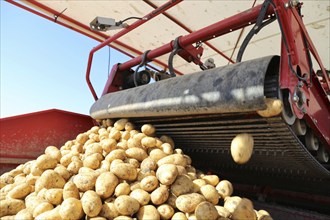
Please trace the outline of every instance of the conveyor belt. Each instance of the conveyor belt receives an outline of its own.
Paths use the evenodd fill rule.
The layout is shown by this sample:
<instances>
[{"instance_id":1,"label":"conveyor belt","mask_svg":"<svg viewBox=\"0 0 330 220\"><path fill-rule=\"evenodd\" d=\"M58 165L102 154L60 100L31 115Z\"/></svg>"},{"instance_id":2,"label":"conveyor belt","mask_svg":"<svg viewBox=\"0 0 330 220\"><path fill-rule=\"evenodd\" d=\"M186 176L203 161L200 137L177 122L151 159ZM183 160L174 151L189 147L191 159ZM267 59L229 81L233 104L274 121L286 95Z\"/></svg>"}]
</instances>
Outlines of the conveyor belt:
<instances>
[{"instance_id":1,"label":"conveyor belt","mask_svg":"<svg viewBox=\"0 0 330 220\"><path fill-rule=\"evenodd\" d=\"M267 180L286 183L289 179L299 182L304 182L307 184L321 183L326 187L330 182L330 172L315 159L296 137L291 129L284 121L281 117L263 118L255 114L228 114L226 115L216 115L173 118L161 118L133 119L136 124L141 125L145 123L151 123L157 128L157 135L168 135L173 138L178 148L182 148L184 152L192 157L196 167L210 168L220 171L230 178L242 179L251 178L263 178ZM254 151L250 161L243 165L239 165L234 162L230 154L230 147L231 141L238 133L247 132L253 135L254 139Z\"/></svg>"}]
</instances>

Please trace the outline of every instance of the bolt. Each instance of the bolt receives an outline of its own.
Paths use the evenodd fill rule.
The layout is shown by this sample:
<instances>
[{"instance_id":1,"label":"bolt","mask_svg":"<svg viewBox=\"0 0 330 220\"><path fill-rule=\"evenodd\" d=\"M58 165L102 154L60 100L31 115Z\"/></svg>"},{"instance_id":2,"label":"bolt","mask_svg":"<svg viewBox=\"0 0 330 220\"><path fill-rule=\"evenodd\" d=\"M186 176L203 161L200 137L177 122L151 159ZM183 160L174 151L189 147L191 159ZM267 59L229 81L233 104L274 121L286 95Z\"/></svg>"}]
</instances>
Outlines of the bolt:
<instances>
[{"instance_id":1,"label":"bolt","mask_svg":"<svg viewBox=\"0 0 330 220\"><path fill-rule=\"evenodd\" d=\"M297 103L298 101L299 103L299 99L298 95L295 94L292 99L293 99L293 101Z\"/></svg>"}]
</instances>

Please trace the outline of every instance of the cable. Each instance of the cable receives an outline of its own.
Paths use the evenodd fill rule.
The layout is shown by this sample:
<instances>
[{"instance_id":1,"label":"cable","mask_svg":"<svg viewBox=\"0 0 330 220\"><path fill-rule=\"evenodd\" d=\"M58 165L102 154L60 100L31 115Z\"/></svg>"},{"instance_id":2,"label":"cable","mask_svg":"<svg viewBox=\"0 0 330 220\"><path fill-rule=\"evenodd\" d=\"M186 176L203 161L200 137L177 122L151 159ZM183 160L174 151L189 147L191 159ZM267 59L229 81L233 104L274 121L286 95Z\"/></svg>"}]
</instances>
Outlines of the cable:
<instances>
[{"instance_id":1,"label":"cable","mask_svg":"<svg viewBox=\"0 0 330 220\"><path fill-rule=\"evenodd\" d=\"M133 19L139 20L143 20L145 18L141 17L137 17L131 16L133 17L129 17L123 20L116 22L116 26L119 26L125 22L125 21Z\"/></svg>"}]
</instances>

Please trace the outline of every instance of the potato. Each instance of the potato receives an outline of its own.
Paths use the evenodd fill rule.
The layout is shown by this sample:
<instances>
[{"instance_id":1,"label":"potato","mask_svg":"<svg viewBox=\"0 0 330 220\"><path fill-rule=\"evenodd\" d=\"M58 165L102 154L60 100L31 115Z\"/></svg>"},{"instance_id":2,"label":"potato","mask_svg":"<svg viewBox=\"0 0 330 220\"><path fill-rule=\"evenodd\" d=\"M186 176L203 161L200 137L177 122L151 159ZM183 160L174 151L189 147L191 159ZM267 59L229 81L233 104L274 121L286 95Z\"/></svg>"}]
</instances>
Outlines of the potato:
<instances>
[{"instance_id":1,"label":"potato","mask_svg":"<svg viewBox=\"0 0 330 220\"><path fill-rule=\"evenodd\" d=\"M81 192L86 192L86 191L94 189L96 183L97 175L94 173L87 173L83 172L85 173L80 173L75 176L74 175L73 181L74 183Z\"/></svg>"},{"instance_id":2,"label":"potato","mask_svg":"<svg viewBox=\"0 0 330 220\"><path fill-rule=\"evenodd\" d=\"M212 185L212 186L216 186L219 182L219 177L216 175L205 175L201 178L207 182L205 183Z\"/></svg>"},{"instance_id":3,"label":"potato","mask_svg":"<svg viewBox=\"0 0 330 220\"><path fill-rule=\"evenodd\" d=\"M85 143L88 139L88 135L85 133L80 133L82 134L78 134L77 138L76 136L76 141L81 144L85 144Z\"/></svg>"},{"instance_id":4,"label":"potato","mask_svg":"<svg viewBox=\"0 0 330 220\"><path fill-rule=\"evenodd\" d=\"M160 183L164 185L171 185L176 179L179 173L178 174L178 170L176 166L172 164L166 164L159 166L159 167L156 172L156 176Z\"/></svg>"},{"instance_id":5,"label":"potato","mask_svg":"<svg viewBox=\"0 0 330 220\"><path fill-rule=\"evenodd\" d=\"M34 186L36 181L39 177L37 176L33 176L32 174L28 174L26 177L26 183L31 186Z\"/></svg>"},{"instance_id":6,"label":"potato","mask_svg":"<svg viewBox=\"0 0 330 220\"><path fill-rule=\"evenodd\" d=\"M232 140L231 145L231 155L234 161L239 164L243 164L249 161L253 152L253 148L254 142L252 135L246 133L243 133L236 135L236 137Z\"/></svg>"},{"instance_id":7,"label":"potato","mask_svg":"<svg viewBox=\"0 0 330 220\"><path fill-rule=\"evenodd\" d=\"M202 202L198 205L197 206L194 213L195 213L196 219L199 219L216 220L218 216L218 214L217 210L212 203L205 201L203 202Z\"/></svg>"},{"instance_id":8,"label":"potato","mask_svg":"<svg viewBox=\"0 0 330 220\"><path fill-rule=\"evenodd\" d=\"M157 142L155 138L151 137L146 137L142 138L141 142L142 146L146 149L154 147L156 147Z\"/></svg>"},{"instance_id":9,"label":"potato","mask_svg":"<svg viewBox=\"0 0 330 220\"><path fill-rule=\"evenodd\" d=\"M139 202L135 199L129 196L125 195L122 195L116 198L114 203L117 210L121 215L132 215L138 211L140 207Z\"/></svg>"},{"instance_id":10,"label":"potato","mask_svg":"<svg viewBox=\"0 0 330 220\"><path fill-rule=\"evenodd\" d=\"M67 181L72 175L67 169L66 167L60 164L61 165L59 165L53 170L59 174Z\"/></svg>"},{"instance_id":11,"label":"potato","mask_svg":"<svg viewBox=\"0 0 330 220\"><path fill-rule=\"evenodd\" d=\"M130 187L131 191L132 191L136 189L141 189L140 182L141 181L136 181L131 183L130 182Z\"/></svg>"},{"instance_id":12,"label":"potato","mask_svg":"<svg viewBox=\"0 0 330 220\"><path fill-rule=\"evenodd\" d=\"M114 202L105 202L102 206L102 208L99 214L99 215L108 219L112 219L120 215L119 214L119 213L116 208Z\"/></svg>"},{"instance_id":13,"label":"potato","mask_svg":"<svg viewBox=\"0 0 330 220\"><path fill-rule=\"evenodd\" d=\"M156 170L157 168L157 164L154 160L149 157L145 158L141 163L140 166L141 170Z\"/></svg>"},{"instance_id":14,"label":"potato","mask_svg":"<svg viewBox=\"0 0 330 220\"><path fill-rule=\"evenodd\" d=\"M54 208L53 205L48 202L43 202L41 203L35 207L34 211L33 212L33 216L34 218L41 214L45 212L53 209Z\"/></svg>"},{"instance_id":15,"label":"potato","mask_svg":"<svg viewBox=\"0 0 330 220\"><path fill-rule=\"evenodd\" d=\"M205 180L201 179L197 179L193 180L193 192L198 192L200 191L200 187L205 185L207 184Z\"/></svg>"},{"instance_id":16,"label":"potato","mask_svg":"<svg viewBox=\"0 0 330 220\"><path fill-rule=\"evenodd\" d=\"M60 151L57 147L53 146L48 146L45 150L45 154L50 156L50 157L54 159L58 162L59 162L62 156Z\"/></svg>"},{"instance_id":17,"label":"potato","mask_svg":"<svg viewBox=\"0 0 330 220\"><path fill-rule=\"evenodd\" d=\"M44 154L40 156L39 156L36 161L36 166L40 167L39 168L44 170L49 169L54 169L56 167L58 160L54 158L49 155L45 154Z\"/></svg>"},{"instance_id":18,"label":"potato","mask_svg":"<svg viewBox=\"0 0 330 220\"><path fill-rule=\"evenodd\" d=\"M153 191L150 196L151 196L151 200L153 204L157 205L161 205L161 204L165 203L169 196L169 192L167 187L163 185L161 185L161 186Z\"/></svg>"},{"instance_id":19,"label":"potato","mask_svg":"<svg viewBox=\"0 0 330 220\"><path fill-rule=\"evenodd\" d=\"M130 148L139 147L137 148L142 148L141 140L139 140L135 138L131 138L127 140L127 147Z\"/></svg>"},{"instance_id":20,"label":"potato","mask_svg":"<svg viewBox=\"0 0 330 220\"><path fill-rule=\"evenodd\" d=\"M83 160L83 166L86 167L93 169L95 169L99 168L101 163L97 156L97 154L93 154L88 156Z\"/></svg>"},{"instance_id":21,"label":"potato","mask_svg":"<svg viewBox=\"0 0 330 220\"><path fill-rule=\"evenodd\" d=\"M118 184L116 188L115 189L115 196L118 197L122 195L127 195L131 192L130 187L131 186L127 183L126 182Z\"/></svg>"},{"instance_id":22,"label":"potato","mask_svg":"<svg viewBox=\"0 0 330 220\"><path fill-rule=\"evenodd\" d=\"M109 138L105 139L100 142L100 144L102 147L103 151L107 153L107 154L109 153L116 148L117 142L116 140Z\"/></svg>"},{"instance_id":23,"label":"potato","mask_svg":"<svg viewBox=\"0 0 330 220\"><path fill-rule=\"evenodd\" d=\"M156 130L154 126L150 124L144 124L141 128L141 130L145 135L150 136L154 135L154 134Z\"/></svg>"},{"instance_id":24,"label":"potato","mask_svg":"<svg viewBox=\"0 0 330 220\"><path fill-rule=\"evenodd\" d=\"M114 124L114 128L115 128L119 131L124 130L125 126L128 121L127 119L119 119L121 120L117 120Z\"/></svg>"},{"instance_id":25,"label":"potato","mask_svg":"<svg viewBox=\"0 0 330 220\"><path fill-rule=\"evenodd\" d=\"M181 211L185 213L189 213L194 212L197 205L206 200L205 199L201 194L195 193L191 193L189 194L180 195L176 200L176 207Z\"/></svg>"},{"instance_id":26,"label":"potato","mask_svg":"<svg viewBox=\"0 0 330 220\"><path fill-rule=\"evenodd\" d=\"M130 197L131 197L137 200L141 206L147 205L149 203L150 199L150 194L142 189L135 189L130 193Z\"/></svg>"},{"instance_id":27,"label":"potato","mask_svg":"<svg viewBox=\"0 0 330 220\"><path fill-rule=\"evenodd\" d=\"M79 192L78 188L77 187L74 182L70 181L68 182L64 185L63 192L63 198L64 200L69 198L73 198L80 199Z\"/></svg>"},{"instance_id":28,"label":"potato","mask_svg":"<svg viewBox=\"0 0 330 220\"><path fill-rule=\"evenodd\" d=\"M141 168L138 172L138 175L137 180L140 181L144 178L148 176L156 176L156 175L155 171L151 170L141 170Z\"/></svg>"},{"instance_id":29,"label":"potato","mask_svg":"<svg viewBox=\"0 0 330 220\"><path fill-rule=\"evenodd\" d=\"M164 164L170 164L179 165L185 167L187 166L187 161L184 157L183 155L179 154L172 154L174 155L169 155L157 161L157 165L160 166Z\"/></svg>"},{"instance_id":30,"label":"potato","mask_svg":"<svg viewBox=\"0 0 330 220\"><path fill-rule=\"evenodd\" d=\"M68 171L72 174L77 174L80 168L83 167L83 162L80 160L75 160L77 161L73 161L68 165L67 170Z\"/></svg>"},{"instance_id":31,"label":"potato","mask_svg":"<svg viewBox=\"0 0 330 220\"><path fill-rule=\"evenodd\" d=\"M163 204L157 207L157 211L159 212L160 216L161 219L165 219L166 220L171 218L174 214L174 208L167 204Z\"/></svg>"},{"instance_id":32,"label":"potato","mask_svg":"<svg viewBox=\"0 0 330 220\"><path fill-rule=\"evenodd\" d=\"M98 216L94 217L92 217L86 216L86 220L108 220L106 218Z\"/></svg>"},{"instance_id":33,"label":"potato","mask_svg":"<svg viewBox=\"0 0 330 220\"><path fill-rule=\"evenodd\" d=\"M26 196L31 192L31 186L26 183L21 183L16 186L11 190L10 191L8 194L9 197L15 199L22 199Z\"/></svg>"},{"instance_id":34,"label":"potato","mask_svg":"<svg viewBox=\"0 0 330 220\"><path fill-rule=\"evenodd\" d=\"M157 188L157 187L159 183L157 177L153 176L147 176L143 178L140 183L141 189L146 190L144 191L150 192Z\"/></svg>"},{"instance_id":35,"label":"potato","mask_svg":"<svg viewBox=\"0 0 330 220\"><path fill-rule=\"evenodd\" d=\"M185 168L185 167L178 165L176 165L178 172L179 175L187 174L187 172Z\"/></svg>"},{"instance_id":36,"label":"potato","mask_svg":"<svg viewBox=\"0 0 330 220\"><path fill-rule=\"evenodd\" d=\"M136 147L132 147L134 148L130 148L125 151L126 155L126 157L133 158L139 161L140 162L141 162L148 157L148 155L144 149Z\"/></svg>"},{"instance_id":37,"label":"potato","mask_svg":"<svg viewBox=\"0 0 330 220\"><path fill-rule=\"evenodd\" d=\"M51 210L45 212L39 215L34 219L36 220L62 220L62 218L59 213L60 207L61 206L57 206L57 207Z\"/></svg>"},{"instance_id":38,"label":"potato","mask_svg":"<svg viewBox=\"0 0 330 220\"><path fill-rule=\"evenodd\" d=\"M25 201L26 207L29 211L29 212L33 214L34 209L40 204L43 202L45 202L45 199L38 197L34 195L31 194L25 198Z\"/></svg>"},{"instance_id":39,"label":"potato","mask_svg":"<svg viewBox=\"0 0 330 220\"><path fill-rule=\"evenodd\" d=\"M93 143L91 144L86 146L85 153L86 156L93 155L91 154L97 153L102 154L103 150L102 145L99 143Z\"/></svg>"},{"instance_id":40,"label":"potato","mask_svg":"<svg viewBox=\"0 0 330 220\"><path fill-rule=\"evenodd\" d=\"M36 162L32 163L30 170L31 168L31 174L35 176L41 176L41 174L42 174L44 170L37 166Z\"/></svg>"},{"instance_id":41,"label":"potato","mask_svg":"<svg viewBox=\"0 0 330 220\"><path fill-rule=\"evenodd\" d=\"M133 181L137 178L137 172L136 168L132 165L130 164L120 163L118 164L111 164L110 169L110 171L116 175L119 178L124 180Z\"/></svg>"},{"instance_id":42,"label":"potato","mask_svg":"<svg viewBox=\"0 0 330 220\"><path fill-rule=\"evenodd\" d=\"M201 186L200 189L201 194L205 197L206 200L214 205L218 204L219 200L219 195L215 187L209 184L203 186Z\"/></svg>"},{"instance_id":43,"label":"potato","mask_svg":"<svg viewBox=\"0 0 330 220\"><path fill-rule=\"evenodd\" d=\"M226 196L231 196L233 192L233 187L231 183L227 180L223 180L221 181L220 181L216 187L216 189L221 197L224 198L228 197Z\"/></svg>"},{"instance_id":44,"label":"potato","mask_svg":"<svg viewBox=\"0 0 330 220\"><path fill-rule=\"evenodd\" d=\"M95 188L95 192L102 198L104 199L109 197L113 194L115 189L118 184L118 179L113 173L109 172L105 172L101 174L100 175L96 180Z\"/></svg>"},{"instance_id":45,"label":"potato","mask_svg":"<svg viewBox=\"0 0 330 220\"><path fill-rule=\"evenodd\" d=\"M140 168L140 162L137 160L133 158L126 158L124 161L124 163L127 163L132 165L136 168Z\"/></svg>"},{"instance_id":46,"label":"potato","mask_svg":"<svg viewBox=\"0 0 330 220\"><path fill-rule=\"evenodd\" d=\"M137 214L137 218L140 220L151 220L149 219L156 220L160 220L160 215L156 208L152 205L145 205L140 208Z\"/></svg>"},{"instance_id":47,"label":"potato","mask_svg":"<svg viewBox=\"0 0 330 220\"><path fill-rule=\"evenodd\" d=\"M161 150L168 155L169 155L173 154L174 150L172 146L173 145L171 145L168 143L163 143L160 147Z\"/></svg>"},{"instance_id":48,"label":"potato","mask_svg":"<svg viewBox=\"0 0 330 220\"><path fill-rule=\"evenodd\" d=\"M116 149L112 151L105 157L105 161L106 160L111 163L113 160L118 159L123 160L127 157L126 156L125 150L121 149Z\"/></svg>"},{"instance_id":49,"label":"potato","mask_svg":"<svg viewBox=\"0 0 330 220\"><path fill-rule=\"evenodd\" d=\"M171 192L169 192L169 196L166 202L168 204L172 207L174 208L178 208L176 206L176 202L177 196L176 196Z\"/></svg>"},{"instance_id":50,"label":"potato","mask_svg":"<svg viewBox=\"0 0 330 220\"><path fill-rule=\"evenodd\" d=\"M71 151L70 153L63 155L60 160L60 164L61 164L66 167L71 163L71 158L74 156Z\"/></svg>"},{"instance_id":51,"label":"potato","mask_svg":"<svg viewBox=\"0 0 330 220\"><path fill-rule=\"evenodd\" d=\"M226 197L225 199L224 208L226 208L232 215L232 219L235 220L241 219L254 220L256 219L256 214L254 210L252 202L248 199L244 198L241 198L237 196L233 196L235 197Z\"/></svg>"},{"instance_id":52,"label":"potato","mask_svg":"<svg viewBox=\"0 0 330 220\"><path fill-rule=\"evenodd\" d=\"M156 162L157 162L158 165L158 161L167 156L169 156L161 150L157 148L156 149L152 149L149 154L149 157Z\"/></svg>"},{"instance_id":53,"label":"potato","mask_svg":"<svg viewBox=\"0 0 330 220\"><path fill-rule=\"evenodd\" d=\"M97 216L100 212L102 208L102 202L101 198L97 195L97 193L91 190L87 190L83 195L81 199L82 206L83 210L88 216L93 217Z\"/></svg>"},{"instance_id":54,"label":"potato","mask_svg":"<svg viewBox=\"0 0 330 220\"><path fill-rule=\"evenodd\" d=\"M67 198L69 199L65 199L61 205L60 210L59 208L59 213L62 219L64 219L73 220L82 218L84 214L81 201L75 198Z\"/></svg>"},{"instance_id":55,"label":"potato","mask_svg":"<svg viewBox=\"0 0 330 220\"><path fill-rule=\"evenodd\" d=\"M160 140L164 143L169 143L173 148L174 150L175 145L173 140L170 136L164 135L163 134L160 138Z\"/></svg>"},{"instance_id":56,"label":"potato","mask_svg":"<svg viewBox=\"0 0 330 220\"><path fill-rule=\"evenodd\" d=\"M6 216L9 215L14 215L16 214L23 209L25 209L25 205L23 200L15 199L5 199L0 202L0 217Z\"/></svg>"},{"instance_id":57,"label":"potato","mask_svg":"<svg viewBox=\"0 0 330 220\"><path fill-rule=\"evenodd\" d=\"M22 209L22 210L18 212L15 216L15 220L32 220L34 219L31 213L30 213L28 209Z\"/></svg>"},{"instance_id":58,"label":"potato","mask_svg":"<svg viewBox=\"0 0 330 220\"><path fill-rule=\"evenodd\" d=\"M43 172L39 179L37 179L35 186L36 187L35 190L37 192L44 188L50 189L51 188L63 188L64 184L65 186L65 181L61 175L60 175L56 172L52 170L47 170Z\"/></svg>"},{"instance_id":59,"label":"potato","mask_svg":"<svg viewBox=\"0 0 330 220\"><path fill-rule=\"evenodd\" d=\"M193 192L194 186L192 180L186 175L178 175L175 181L171 186L171 191L174 195L179 196L183 194L185 194Z\"/></svg>"},{"instance_id":60,"label":"potato","mask_svg":"<svg viewBox=\"0 0 330 220\"><path fill-rule=\"evenodd\" d=\"M62 203L63 199L63 189L48 189L45 194L45 199L50 203L54 205L58 205Z\"/></svg>"},{"instance_id":61,"label":"potato","mask_svg":"<svg viewBox=\"0 0 330 220\"><path fill-rule=\"evenodd\" d=\"M221 217L228 218L232 215L231 214L226 208L222 206L216 205L215 208L217 209L218 215Z\"/></svg>"},{"instance_id":62,"label":"potato","mask_svg":"<svg viewBox=\"0 0 330 220\"><path fill-rule=\"evenodd\" d=\"M272 117L278 115L282 112L283 106L283 105L282 101L278 99L267 98L265 99L266 109L264 110L258 110L257 112L260 116L265 117Z\"/></svg>"},{"instance_id":63,"label":"potato","mask_svg":"<svg viewBox=\"0 0 330 220\"><path fill-rule=\"evenodd\" d=\"M126 216L119 216L113 219L114 220L135 220L133 218Z\"/></svg>"},{"instance_id":64,"label":"potato","mask_svg":"<svg viewBox=\"0 0 330 220\"><path fill-rule=\"evenodd\" d=\"M174 213L174 214L171 219L172 220L188 220L188 219L184 213L182 212L178 212Z\"/></svg>"},{"instance_id":65,"label":"potato","mask_svg":"<svg viewBox=\"0 0 330 220\"><path fill-rule=\"evenodd\" d=\"M129 122L126 122L125 126L125 130L128 131L132 131L134 128L135 127L133 123Z\"/></svg>"}]
</instances>

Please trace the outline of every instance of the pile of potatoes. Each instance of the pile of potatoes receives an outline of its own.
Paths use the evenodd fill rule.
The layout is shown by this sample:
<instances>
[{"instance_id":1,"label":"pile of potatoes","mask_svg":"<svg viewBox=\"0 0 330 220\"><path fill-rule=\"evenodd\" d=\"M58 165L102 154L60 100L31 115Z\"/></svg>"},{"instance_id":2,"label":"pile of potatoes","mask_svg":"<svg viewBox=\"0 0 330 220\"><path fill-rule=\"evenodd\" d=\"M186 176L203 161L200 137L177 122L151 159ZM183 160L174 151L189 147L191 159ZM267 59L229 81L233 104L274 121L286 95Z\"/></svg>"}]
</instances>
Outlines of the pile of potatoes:
<instances>
[{"instance_id":1,"label":"pile of potatoes","mask_svg":"<svg viewBox=\"0 0 330 220\"><path fill-rule=\"evenodd\" d=\"M108 119L100 122L100 126L94 126L89 131L79 134L75 140L68 141L59 149L54 146L47 147L44 153L35 160L27 162L0 176L0 219L15 219L60 220L87 219L92 220L111 219L118 220L139 219L147 220L168 219L179 220L188 219L223 220L227 219L262 220L272 219L266 211L262 210L256 211L249 199L232 196L233 190L232 184L227 180L220 180L217 175L206 175L194 168L190 157L184 154L180 148L174 148L174 141L168 136L155 137L156 131L152 125L146 124L141 127L141 132L135 129L134 125L125 119L114 121Z\"/></svg>"}]
</instances>

